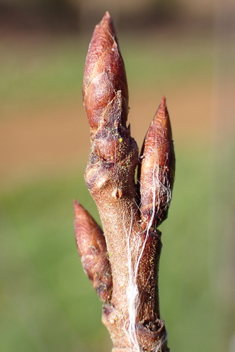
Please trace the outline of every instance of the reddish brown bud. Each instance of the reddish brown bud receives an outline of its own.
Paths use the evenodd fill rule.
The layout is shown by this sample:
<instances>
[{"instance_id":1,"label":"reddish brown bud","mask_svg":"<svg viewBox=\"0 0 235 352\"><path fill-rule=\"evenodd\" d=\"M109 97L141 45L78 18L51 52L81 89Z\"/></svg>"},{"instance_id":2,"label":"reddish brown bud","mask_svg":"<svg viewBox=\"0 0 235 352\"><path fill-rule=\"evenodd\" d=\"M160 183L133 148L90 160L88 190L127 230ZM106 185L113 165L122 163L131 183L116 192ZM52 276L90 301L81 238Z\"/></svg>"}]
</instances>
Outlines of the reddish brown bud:
<instances>
[{"instance_id":1,"label":"reddish brown bud","mask_svg":"<svg viewBox=\"0 0 235 352\"><path fill-rule=\"evenodd\" d=\"M155 226L156 227L167 218L168 209L170 204L174 179L175 165L175 160L171 128L170 120L166 105L165 97L163 97L160 106L146 135L142 150L142 160L140 168L140 184L141 206L141 217L143 221L143 228Z\"/></svg>"},{"instance_id":2,"label":"reddish brown bud","mask_svg":"<svg viewBox=\"0 0 235 352\"><path fill-rule=\"evenodd\" d=\"M103 302L107 303L111 299L112 283L111 269L107 251L106 244L103 232L99 226L91 216L78 202L74 201L75 225L75 235L78 251L81 258L82 264L85 272L91 281L94 288Z\"/></svg>"},{"instance_id":3,"label":"reddish brown bud","mask_svg":"<svg viewBox=\"0 0 235 352\"><path fill-rule=\"evenodd\" d=\"M113 103L113 100L118 100L119 109L119 113L121 120L121 124L125 125L127 119L128 107L128 92L126 76L124 64L119 48L115 30L110 16L107 11L101 22L95 28L91 41L86 59L83 83L83 99L84 105L88 118L91 130L91 134L92 138L98 127L103 124L107 125L109 123L109 119L116 115L115 109L117 104Z\"/></svg>"}]
</instances>

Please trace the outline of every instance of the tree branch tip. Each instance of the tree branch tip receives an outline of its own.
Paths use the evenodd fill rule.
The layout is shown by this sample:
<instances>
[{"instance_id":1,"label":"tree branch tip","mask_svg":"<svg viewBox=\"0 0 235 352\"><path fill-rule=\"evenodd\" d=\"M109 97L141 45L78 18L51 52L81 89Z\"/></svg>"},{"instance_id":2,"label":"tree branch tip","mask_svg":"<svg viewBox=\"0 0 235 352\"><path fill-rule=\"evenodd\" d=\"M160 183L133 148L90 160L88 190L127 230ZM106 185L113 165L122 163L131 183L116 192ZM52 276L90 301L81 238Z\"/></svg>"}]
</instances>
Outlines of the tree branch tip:
<instances>
[{"instance_id":1,"label":"tree branch tip","mask_svg":"<svg viewBox=\"0 0 235 352\"><path fill-rule=\"evenodd\" d=\"M74 207L76 207L80 205L80 204L75 198L73 201Z\"/></svg>"},{"instance_id":2,"label":"tree branch tip","mask_svg":"<svg viewBox=\"0 0 235 352\"><path fill-rule=\"evenodd\" d=\"M111 21L112 19L110 14L109 11L106 11L101 21L108 20L106 21Z\"/></svg>"},{"instance_id":3,"label":"tree branch tip","mask_svg":"<svg viewBox=\"0 0 235 352\"><path fill-rule=\"evenodd\" d=\"M163 95L161 100L160 107L165 107L166 105L166 97Z\"/></svg>"},{"instance_id":4,"label":"tree branch tip","mask_svg":"<svg viewBox=\"0 0 235 352\"><path fill-rule=\"evenodd\" d=\"M102 19L98 25L96 25L96 29L101 28L104 30L108 30L110 33L115 39L115 41L117 40L115 31L112 18L109 12L107 11L106 11Z\"/></svg>"},{"instance_id":5,"label":"tree branch tip","mask_svg":"<svg viewBox=\"0 0 235 352\"><path fill-rule=\"evenodd\" d=\"M73 205L74 203L74 209L75 219L79 217L81 217L81 215L86 213L89 214L85 208L76 200L74 199Z\"/></svg>"},{"instance_id":6,"label":"tree branch tip","mask_svg":"<svg viewBox=\"0 0 235 352\"><path fill-rule=\"evenodd\" d=\"M166 120L170 120L169 117L168 111L166 103L166 98L164 95L161 100L160 104L156 113L155 116L154 120L156 120L160 118Z\"/></svg>"},{"instance_id":7,"label":"tree branch tip","mask_svg":"<svg viewBox=\"0 0 235 352\"><path fill-rule=\"evenodd\" d=\"M175 161L170 120L166 104L166 97L162 96L159 106L146 135L140 155L137 144L130 134L130 125L127 120L129 110L128 101L128 89L125 68L111 16L107 10L100 22L95 28L88 51L85 66L83 84L83 101L90 127L91 147L90 159L85 172L85 182L99 210L103 231L89 213L78 201L74 200L75 226L75 236L83 267L97 293L104 303L102 321L108 329L113 342L113 352L142 352L170 351L167 347L167 334L164 321L160 319L158 284L158 274L161 249L161 233L157 228L167 217L174 179Z\"/></svg>"}]
</instances>

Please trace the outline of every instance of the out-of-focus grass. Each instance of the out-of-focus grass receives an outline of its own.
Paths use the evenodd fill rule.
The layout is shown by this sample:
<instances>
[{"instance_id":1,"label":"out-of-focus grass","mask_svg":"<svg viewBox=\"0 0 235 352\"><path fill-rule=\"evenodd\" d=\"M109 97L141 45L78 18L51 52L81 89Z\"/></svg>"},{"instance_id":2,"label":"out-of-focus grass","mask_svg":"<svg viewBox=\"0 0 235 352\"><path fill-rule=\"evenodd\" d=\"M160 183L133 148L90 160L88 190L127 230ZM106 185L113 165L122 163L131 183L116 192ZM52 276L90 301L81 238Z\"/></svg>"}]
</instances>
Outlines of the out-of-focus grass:
<instances>
[{"instance_id":1,"label":"out-of-focus grass","mask_svg":"<svg viewBox=\"0 0 235 352\"><path fill-rule=\"evenodd\" d=\"M101 314L101 305L82 269L75 245L73 230L73 216L72 201L75 196L98 219L94 204L87 191L81 174L54 179L49 178L6 192L1 191L1 263L0 267L1 275L0 350L5 352L18 351L80 351L110 351L109 336L100 322ZM186 151L177 151L177 169L174 195L168 219L162 227L163 237L163 248L160 269L160 288L161 310L169 331L169 343L173 350L184 352L196 352L202 348L207 351L218 351L216 335L220 326L216 316L216 309L213 296L210 290L209 263L209 251L210 247L208 229L209 178L208 151L205 147L199 150L192 147Z\"/></svg>"},{"instance_id":2,"label":"out-of-focus grass","mask_svg":"<svg viewBox=\"0 0 235 352\"><path fill-rule=\"evenodd\" d=\"M175 351L199 351L202 345L206 351L220 351L217 337L220 329L215 303L215 296L210 285L210 261L211 251L209 218L210 220L210 191L209 182L210 178L209 157L207 148L197 149L189 147L187 152L177 154L177 160L176 179L173 194L173 199L167 221L163 225L161 229L163 233L163 248L160 269L160 292L162 312L169 328L169 342Z\"/></svg>"},{"instance_id":3,"label":"out-of-focus grass","mask_svg":"<svg viewBox=\"0 0 235 352\"><path fill-rule=\"evenodd\" d=\"M87 191L81 176L55 180L47 179L1 195L1 306L0 351L90 351L92 344L97 339L100 347L94 349L101 351L103 344L100 340L104 329L100 324L101 306L87 279L82 270L75 244L73 233L73 198L77 194L80 201L89 206Z\"/></svg>"}]
</instances>

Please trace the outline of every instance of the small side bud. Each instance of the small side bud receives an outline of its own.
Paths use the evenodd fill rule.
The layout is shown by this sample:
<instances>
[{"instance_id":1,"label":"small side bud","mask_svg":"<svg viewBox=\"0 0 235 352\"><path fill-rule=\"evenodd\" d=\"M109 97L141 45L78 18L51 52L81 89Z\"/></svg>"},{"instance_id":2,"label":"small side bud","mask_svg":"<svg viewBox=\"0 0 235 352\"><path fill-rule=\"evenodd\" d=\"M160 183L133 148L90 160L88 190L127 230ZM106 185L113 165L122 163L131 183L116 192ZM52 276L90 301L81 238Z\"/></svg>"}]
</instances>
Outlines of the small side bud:
<instances>
[{"instance_id":1,"label":"small side bud","mask_svg":"<svg viewBox=\"0 0 235 352\"><path fill-rule=\"evenodd\" d=\"M74 201L75 225L75 235L78 251L81 258L82 264L85 272L91 281L94 288L102 301L105 303L109 302L111 298L112 284L112 280L111 269L107 251L106 244L103 232L99 226L91 216L78 202Z\"/></svg>"},{"instance_id":2,"label":"small side bud","mask_svg":"<svg viewBox=\"0 0 235 352\"><path fill-rule=\"evenodd\" d=\"M167 110L165 97L163 97L160 105L145 138L142 150L142 160L139 171L140 177L141 215L143 228L149 227L158 227L167 217L168 210L171 200L175 169L175 158L172 137L171 127L169 115Z\"/></svg>"}]
</instances>

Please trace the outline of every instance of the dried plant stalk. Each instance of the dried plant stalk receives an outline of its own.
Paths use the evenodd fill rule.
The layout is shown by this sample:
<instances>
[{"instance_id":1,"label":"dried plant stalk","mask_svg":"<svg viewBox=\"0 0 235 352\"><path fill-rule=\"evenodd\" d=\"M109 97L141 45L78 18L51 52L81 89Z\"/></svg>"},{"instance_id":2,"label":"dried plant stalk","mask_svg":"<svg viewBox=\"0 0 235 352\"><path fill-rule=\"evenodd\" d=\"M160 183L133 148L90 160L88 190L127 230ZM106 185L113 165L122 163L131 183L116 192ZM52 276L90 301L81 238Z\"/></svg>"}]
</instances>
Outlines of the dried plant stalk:
<instances>
[{"instance_id":1,"label":"dried plant stalk","mask_svg":"<svg viewBox=\"0 0 235 352\"><path fill-rule=\"evenodd\" d=\"M126 125L128 110L128 90L125 69L111 17L107 12L99 25L95 28L86 59L83 86L83 100L90 127L91 145L92 143L90 158L85 174L86 184L97 206L101 219L103 231L85 209L75 201L75 232L77 245L84 269L103 302L103 312L102 321L108 329L113 342L113 352L145 352L168 351L167 342L167 333L164 322L160 317L158 290L158 267L161 249L161 234L157 227L167 216L173 184L175 163L170 122L164 97L147 134L140 157L136 142L130 135L130 127ZM135 171L138 166L138 178L135 182Z\"/></svg>"}]
</instances>

